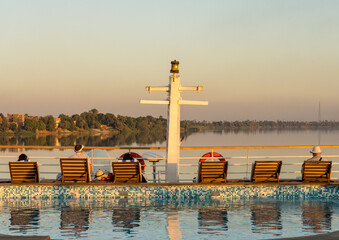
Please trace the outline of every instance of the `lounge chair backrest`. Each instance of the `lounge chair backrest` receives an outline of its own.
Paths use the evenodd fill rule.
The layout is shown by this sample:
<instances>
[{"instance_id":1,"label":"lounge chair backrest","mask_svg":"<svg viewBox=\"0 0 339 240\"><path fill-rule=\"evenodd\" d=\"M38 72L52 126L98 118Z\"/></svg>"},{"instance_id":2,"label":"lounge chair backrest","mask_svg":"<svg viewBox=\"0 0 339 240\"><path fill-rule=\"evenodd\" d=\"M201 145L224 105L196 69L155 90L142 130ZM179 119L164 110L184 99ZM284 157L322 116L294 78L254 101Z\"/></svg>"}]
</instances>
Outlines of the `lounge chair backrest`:
<instances>
[{"instance_id":1,"label":"lounge chair backrest","mask_svg":"<svg viewBox=\"0 0 339 240\"><path fill-rule=\"evenodd\" d=\"M282 161L256 161L253 165L252 171L251 182L279 182L279 177L281 169L282 163Z\"/></svg>"},{"instance_id":2,"label":"lounge chair backrest","mask_svg":"<svg viewBox=\"0 0 339 240\"><path fill-rule=\"evenodd\" d=\"M36 162L9 162L10 173L11 177L11 183L36 183L40 182L39 172L38 167L38 163Z\"/></svg>"},{"instance_id":3,"label":"lounge chair backrest","mask_svg":"<svg viewBox=\"0 0 339 240\"><path fill-rule=\"evenodd\" d=\"M214 161L216 162L200 162L199 167L199 171L198 182L203 183L226 183L227 172L228 166L228 162L220 162Z\"/></svg>"},{"instance_id":4,"label":"lounge chair backrest","mask_svg":"<svg viewBox=\"0 0 339 240\"><path fill-rule=\"evenodd\" d=\"M304 163L302 169L302 181L307 182L328 182L330 181L332 166L332 161L304 161Z\"/></svg>"},{"instance_id":5,"label":"lounge chair backrest","mask_svg":"<svg viewBox=\"0 0 339 240\"><path fill-rule=\"evenodd\" d=\"M141 166L139 162L114 162L113 161L112 166L114 177L114 182L117 183L138 183L142 182L142 179Z\"/></svg>"},{"instance_id":6,"label":"lounge chair backrest","mask_svg":"<svg viewBox=\"0 0 339 240\"><path fill-rule=\"evenodd\" d=\"M88 170L89 168L89 164L87 159L85 158L60 158L60 164L62 176L62 182L90 182L90 174Z\"/></svg>"}]
</instances>

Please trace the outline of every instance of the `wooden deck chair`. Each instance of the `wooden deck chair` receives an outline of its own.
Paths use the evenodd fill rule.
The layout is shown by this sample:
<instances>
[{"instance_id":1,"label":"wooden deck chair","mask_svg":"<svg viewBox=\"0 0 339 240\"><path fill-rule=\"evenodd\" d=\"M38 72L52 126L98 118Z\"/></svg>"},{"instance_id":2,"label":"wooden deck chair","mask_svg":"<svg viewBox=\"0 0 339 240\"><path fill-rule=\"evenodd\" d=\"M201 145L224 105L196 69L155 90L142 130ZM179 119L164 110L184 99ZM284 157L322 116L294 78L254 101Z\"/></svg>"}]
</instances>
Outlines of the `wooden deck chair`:
<instances>
[{"instance_id":1,"label":"wooden deck chair","mask_svg":"<svg viewBox=\"0 0 339 240\"><path fill-rule=\"evenodd\" d=\"M256 161L253 165L251 177L251 182L279 182L279 177L281 169L282 163L282 161Z\"/></svg>"},{"instance_id":2,"label":"wooden deck chair","mask_svg":"<svg viewBox=\"0 0 339 240\"><path fill-rule=\"evenodd\" d=\"M198 181L198 182L203 183L226 183L227 172L228 168L228 163L227 161L225 162L200 162L199 166Z\"/></svg>"},{"instance_id":3,"label":"wooden deck chair","mask_svg":"<svg viewBox=\"0 0 339 240\"><path fill-rule=\"evenodd\" d=\"M114 162L113 161L112 166L114 177L114 183L138 183L142 182L142 179L141 166L139 162Z\"/></svg>"},{"instance_id":4,"label":"wooden deck chair","mask_svg":"<svg viewBox=\"0 0 339 240\"><path fill-rule=\"evenodd\" d=\"M304 163L302 167L302 181L305 182L330 182L331 173L332 167L332 161L304 161Z\"/></svg>"},{"instance_id":5,"label":"wooden deck chair","mask_svg":"<svg viewBox=\"0 0 339 240\"><path fill-rule=\"evenodd\" d=\"M60 158L60 164L62 176L62 182L89 182L91 181L90 177L88 160L85 158Z\"/></svg>"},{"instance_id":6,"label":"wooden deck chair","mask_svg":"<svg viewBox=\"0 0 339 240\"><path fill-rule=\"evenodd\" d=\"M9 162L10 173L11 177L11 183L39 183L40 179L38 167L38 163L36 162Z\"/></svg>"}]
</instances>

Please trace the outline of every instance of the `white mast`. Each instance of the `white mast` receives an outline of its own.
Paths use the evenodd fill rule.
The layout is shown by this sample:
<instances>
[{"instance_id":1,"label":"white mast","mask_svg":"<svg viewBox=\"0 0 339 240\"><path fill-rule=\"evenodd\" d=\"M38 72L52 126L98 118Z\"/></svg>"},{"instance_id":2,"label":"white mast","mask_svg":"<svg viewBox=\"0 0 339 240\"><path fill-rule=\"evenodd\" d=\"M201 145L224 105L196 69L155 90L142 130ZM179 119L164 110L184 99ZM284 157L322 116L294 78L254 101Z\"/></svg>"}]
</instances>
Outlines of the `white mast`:
<instances>
[{"instance_id":1,"label":"white mast","mask_svg":"<svg viewBox=\"0 0 339 240\"><path fill-rule=\"evenodd\" d=\"M167 104L168 106L167 138L167 145L166 143L167 151L166 174L166 183L174 183L179 182L179 169L180 147L180 105L208 105L208 101L196 101L182 100L180 93L183 91L197 91L199 92L203 90L203 86L191 87L185 87L181 86L178 66L179 62L175 60L171 62L172 65L170 73L174 73L169 76L169 85L161 87L146 87L146 91L150 93L153 91L168 91L168 99L164 100L140 100L140 104Z\"/></svg>"}]
</instances>

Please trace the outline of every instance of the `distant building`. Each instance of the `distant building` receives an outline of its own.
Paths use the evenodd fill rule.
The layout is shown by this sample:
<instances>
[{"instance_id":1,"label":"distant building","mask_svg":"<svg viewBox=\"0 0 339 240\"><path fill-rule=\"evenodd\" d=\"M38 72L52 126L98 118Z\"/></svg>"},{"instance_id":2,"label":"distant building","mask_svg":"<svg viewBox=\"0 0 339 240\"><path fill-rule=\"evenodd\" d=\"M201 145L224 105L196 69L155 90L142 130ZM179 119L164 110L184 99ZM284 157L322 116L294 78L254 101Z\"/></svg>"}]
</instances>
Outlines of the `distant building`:
<instances>
[{"instance_id":1,"label":"distant building","mask_svg":"<svg viewBox=\"0 0 339 240\"><path fill-rule=\"evenodd\" d=\"M59 128L60 127L61 119L62 118L55 118L56 129L57 128Z\"/></svg>"},{"instance_id":2,"label":"distant building","mask_svg":"<svg viewBox=\"0 0 339 240\"><path fill-rule=\"evenodd\" d=\"M7 114L8 121L9 123L13 122L17 124L19 128L20 127L24 125L24 119L25 119L23 115L24 114Z\"/></svg>"},{"instance_id":3,"label":"distant building","mask_svg":"<svg viewBox=\"0 0 339 240\"><path fill-rule=\"evenodd\" d=\"M39 121L40 117L41 116L31 116L25 115L26 120L27 119L31 119L34 120Z\"/></svg>"}]
</instances>

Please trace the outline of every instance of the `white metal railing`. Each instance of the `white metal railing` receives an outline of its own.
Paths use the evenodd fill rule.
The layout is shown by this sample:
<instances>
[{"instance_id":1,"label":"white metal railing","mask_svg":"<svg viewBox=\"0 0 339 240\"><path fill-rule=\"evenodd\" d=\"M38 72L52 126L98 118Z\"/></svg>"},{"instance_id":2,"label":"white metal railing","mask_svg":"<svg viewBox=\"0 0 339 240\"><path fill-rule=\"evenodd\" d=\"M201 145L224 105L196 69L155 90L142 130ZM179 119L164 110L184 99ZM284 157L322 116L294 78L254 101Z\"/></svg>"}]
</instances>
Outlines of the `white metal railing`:
<instances>
[{"instance_id":1,"label":"white metal railing","mask_svg":"<svg viewBox=\"0 0 339 240\"><path fill-rule=\"evenodd\" d=\"M298 179L301 175L301 166L304 160L310 158L310 155L255 155L249 155L249 149L259 149L263 151L270 149L278 150L282 153L288 153L292 149L302 149L304 154L313 146L262 146L232 147L213 147L181 147L181 155L179 163L179 172L180 182L192 182L193 178L197 176L197 171L200 159L204 158L200 156L202 152L220 152L225 150L229 151L236 150L243 150L247 151L239 155L231 154L223 157L229 162L228 174L228 179L248 179L252 168L252 163L256 160L283 160L283 165L280 179ZM45 179L55 179L56 174L60 172L59 165L59 158L64 157L65 153L57 151L55 156L42 156L38 151L29 156L30 160L39 162L41 176L45 175ZM146 158L145 164L146 170L144 173L148 178L149 182L165 182L165 167L166 169L165 158L158 162L147 162ZM116 150L120 152L136 152L137 150L141 156L141 151L158 150L166 151L164 147L86 147L87 150L95 149ZM320 146L324 149L328 148L334 150L335 154L327 154L322 157L332 161L333 167L331 179L339 179L339 160L337 163L335 159L339 159L339 146L334 146ZM4 180L9 178L8 162L16 160L18 156L9 154L6 150L4 155L0 155L0 179ZM102 167L111 168L111 162L119 160L119 157L111 157L107 158L101 157L93 157L93 154L90 158L93 167ZM73 149L73 147L61 147L17 146L0 146L0 149ZM108 160L109 164L97 164L94 160ZM184 153L188 151L194 151L194 157ZM204 159L218 160L218 157L209 157Z\"/></svg>"}]
</instances>

